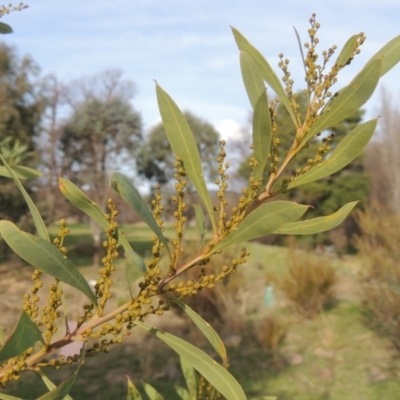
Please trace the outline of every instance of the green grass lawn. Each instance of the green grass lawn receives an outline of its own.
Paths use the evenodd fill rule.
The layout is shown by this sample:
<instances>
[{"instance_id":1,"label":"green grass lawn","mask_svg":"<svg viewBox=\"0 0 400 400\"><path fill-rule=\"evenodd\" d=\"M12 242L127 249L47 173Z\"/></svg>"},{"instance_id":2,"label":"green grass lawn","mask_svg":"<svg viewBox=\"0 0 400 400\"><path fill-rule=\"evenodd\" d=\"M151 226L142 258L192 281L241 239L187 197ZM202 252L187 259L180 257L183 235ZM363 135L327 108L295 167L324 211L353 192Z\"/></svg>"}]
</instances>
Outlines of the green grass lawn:
<instances>
[{"instance_id":1,"label":"green grass lawn","mask_svg":"<svg viewBox=\"0 0 400 400\"><path fill-rule=\"evenodd\" d=\"M252 326L264 317L263 291L267 273L279 276L285 272L287 248L267 246L250 242L247 247L251 254L246 265L240 266L239 285L246 289L244 293L253 309L248 316L247 331L242 332L242 340L239 345L228 347L232 372L243 386L248 396L275 395L281 400L394 400L400 398L400 353L396 352L385 338L380 337L363 323L361 308L357 293L357 275L362 265L358 256L331 259L340 278L337 290L337 302L334 307L310 320L294 315L286 305L277 303L275 312L285 317L289 324L288 332L280 350L277 360L272 361L251 334ZM167 347L152 337L140 335L139 339L131 338L122 345L115 346L109 354L101 354L87 359L70 394L74 400L92 399L125 399L127 374L138 385L143 380L152 384L164 394L166 400L179 399L172 388L175 383L183 384L178 357ZM79 253L79 247L88 247L91 242L89 227L81 225L72 226L66 245L71 246L71 257L87 279L95 279L97 271L90 266L90 258ZM27 399L37 398L46 389L34 372L24 375L19 383L11 384L5 392ZM151 233L145 226L122 226L128 240L141 249L140 253L145 257L151 244ZM118 263L113 290L113 304L121 304L129 299L124 279L123 260ZM163 317L171 321L171 331L197 344L200 337L193 326L185 331L180 325L174 326L173 314ZM58 371L46 370L50 378L59 383L73 372L74 367ZM73 293L66 298L74 303L80 303ZM172 229L167 229L167 236L172 237ZM194 238L197 232L194 228L191 232ZM58 229L54 228L50 232L54 235ZM208 345L204 348L212 354Z\"/></svg>"}]
</instances>

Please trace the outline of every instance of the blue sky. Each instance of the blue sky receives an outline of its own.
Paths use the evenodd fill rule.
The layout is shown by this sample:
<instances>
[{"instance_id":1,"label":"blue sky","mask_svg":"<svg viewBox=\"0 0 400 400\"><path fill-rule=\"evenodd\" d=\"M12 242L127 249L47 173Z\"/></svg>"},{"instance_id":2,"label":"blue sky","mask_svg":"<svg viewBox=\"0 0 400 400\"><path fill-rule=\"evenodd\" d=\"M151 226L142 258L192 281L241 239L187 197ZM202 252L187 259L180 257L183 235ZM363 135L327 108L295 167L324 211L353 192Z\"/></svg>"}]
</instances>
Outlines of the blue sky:
<instances>
[{"instance_id":1,"label":"blue sky","mask_svg":"<svg viewBox=\"0 0 400 400\"><path fill-rule=\"evenodd\" d=\"M15 33L1 38L16 47L21 55L29 53L42 69L43 74L54 73L66 81L93 74L111 68L118 68L124 71L124 77L135 82L138 91L132 105L142 114L146 129L159 121L154 85L154 78L170 94L182 109L187 109L213 123L225 135L234 135L238 126L245 124L250 108L240 75L239 54L230 30L230 26L237 28L266 56L272 66L276 66L280 51L291 60L291 71L298 88L302 88L302 66L293 26L299 31L303 42L307 40L308 19L314 11L322 26L319 34L321 51L335 44L340 48L351 35L364 31L367 38L360 55L342 76L339 85L347 83L371 56L388 41L400 33L400 0L394 0L228 0L80 0L29 0L29 9L3 17L2 21L11 24ZM384 76L381 83L397 95L400 90L400 65ZM379 93L373 97L368 108L368 117L378 115Z\"/></svg>"}]
</instances>

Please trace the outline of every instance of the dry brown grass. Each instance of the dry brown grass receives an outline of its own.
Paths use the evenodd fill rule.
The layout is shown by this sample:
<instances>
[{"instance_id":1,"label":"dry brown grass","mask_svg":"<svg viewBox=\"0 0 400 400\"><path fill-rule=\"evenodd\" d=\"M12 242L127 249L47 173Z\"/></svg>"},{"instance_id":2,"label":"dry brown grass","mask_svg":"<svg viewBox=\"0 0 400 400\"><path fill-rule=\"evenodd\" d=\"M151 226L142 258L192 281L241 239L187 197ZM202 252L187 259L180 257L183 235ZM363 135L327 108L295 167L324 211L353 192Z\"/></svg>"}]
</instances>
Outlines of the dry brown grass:
<instances>
[{"instance_id":1,"label":"dry brown grass","mask_svg":"<svg viewBox=\"0 0 400 400\"><path fill-rule=\"evenodd\" d=\"M269 310L266 315L255 323L255 332L257 340L260 346L265 352L267 357L271 358L275 361L277 361L281 346L287 334L289 327L288 321L285 317L273 310Z\"/></svg>"},{"instance_id":2,"label":"dry brown grass","mask_svg":"<svg viewBox=\"0 0 400 400\"><path fill-rule=\"evenodd\" d=\"M291 248L288 254L287 267L287 271L282 277L275 279L275 284L280 292L284 294L285 298L289 300L295 311L306 318L311 318L328 306L332 304L335 298L335 285L337 281L336 271L331 265L329 257L324 257L300 250Z\"/></svg>"},{"instance_id":3,"label":"dry brown grass","mask_svg":"<svg viewBox=\"0 0 400 400\"><path fill-rule=\"evenodd\" d=\"M362 302L365 308L365 314L368 324L381 333L390 338L394 345L400 350L400 228L400 217L390 213L383 207L376 205L363 212L358 213L358 221L363 235L357 239L356 243L364 262L360 277Z\"/></svg>"}]
</instances>

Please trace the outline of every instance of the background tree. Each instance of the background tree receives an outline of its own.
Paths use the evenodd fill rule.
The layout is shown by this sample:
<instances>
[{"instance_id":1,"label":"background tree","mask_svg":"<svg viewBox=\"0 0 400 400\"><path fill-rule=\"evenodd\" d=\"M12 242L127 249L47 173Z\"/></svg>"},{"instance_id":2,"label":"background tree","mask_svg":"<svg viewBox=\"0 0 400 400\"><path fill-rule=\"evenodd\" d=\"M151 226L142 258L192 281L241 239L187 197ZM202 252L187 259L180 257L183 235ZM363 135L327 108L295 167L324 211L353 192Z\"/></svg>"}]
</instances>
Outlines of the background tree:
<instances>
[{"instance_id":1,"label":"background tree","mask_svg":"<svg viewBox=\"0 0 400 400\"><path fill-rule=\"evenodd\" d=\"M137 159L138 173L146 178L151 180L163 186L170 181L174 173L175 156L173 154L165 132L163 124L160 123L152 128L148 134L144 143L141 147ZM218 144L219 134L212 124L197 116L188 111L184 111L184 115L193 133L200 152L204 156L202 161L204 170L208 179L214 180L216 172L216 164L215 160L219 150Z\"/></svg>"},{"instance_id":2,"label":"background tree","mask_svg":"<svg viewBox=\"0 0 400 400\"><path fill-rule=\"evenodd\" d=\"M67 88L55 75L52 74L45 77L41 84L41 92L43 95L45 107L42 120L40 137L38 143L38 148L41 157L40 161L41 169L43 173L41 180L41 187L37 189L40 196L37 204L41 210L42 214L49 223L53 223L56 219L61 217L61 214L66 215L60 206L65 202L63 197L58 189L58 177L61 172L63 161L63 156L60 145L60 140L65 122L60 116L65 112ZM73 215L72 209L68 209L68 215Z\"/></svg>"},{"instance_id":3,"label":"background tree","mask_svg":"<svg viewBox=\"0 0 400 400\"><path fill-rule=\"evenodd\" d=\"M10 136L15 140L19 139L21 143L28 145L28 152L35 149L34 138L39 133L40 127L39 123L43 112L43 99L39 92L37 81L40 70L36 64L30 57L26 56L21 59L18 55L15 49L0 42L0 140Z\"/></svg>"},{"instance_id":4,"label":"background tree","mask_svg":"<svg viewBox=\"0 0 400 400\"><path fill-rule=\"evenodd\" d=\"M28 56L20 57L15 49L3 43L0 43L0 140L3 152L11 154L15 150L25 157L23 161L25 166L37 166L38 158L33 156L35 148L35 140L40 130L40 122L43 111L43 98L37 85L39 69L35 62ZM29 224L27 217L28 209L26 203L13 182L7 178L0 177L0 218L16 221L27 229ZM6 159L12 164L18 164L18 159ZM29 182L27 188L29 192Z\"/></svg>"},{"instance_id":5,"label":"background tree","mask_svg":"<svg viewBox=\"0 0 400 400\"><path fill-rule=\"evenodd\" d=\"M129 167L134 168L134 159L142 136L141 118L138 112L134 110L130 102L134 93L133 83L122 79L122 73L118 71L106 71L99 75L70 83L67 95L68 102L74 111L63 127L60 139L64 162L62 174L79 186L90 192L90 196L101 208L105 208L106 200L109 196L108 181L110 173L124 166L124 171L130 172ZM92 228L94 239L94 265L99 265L100 235L100 227L93 223Z\"/></svg>"}]
</instances>

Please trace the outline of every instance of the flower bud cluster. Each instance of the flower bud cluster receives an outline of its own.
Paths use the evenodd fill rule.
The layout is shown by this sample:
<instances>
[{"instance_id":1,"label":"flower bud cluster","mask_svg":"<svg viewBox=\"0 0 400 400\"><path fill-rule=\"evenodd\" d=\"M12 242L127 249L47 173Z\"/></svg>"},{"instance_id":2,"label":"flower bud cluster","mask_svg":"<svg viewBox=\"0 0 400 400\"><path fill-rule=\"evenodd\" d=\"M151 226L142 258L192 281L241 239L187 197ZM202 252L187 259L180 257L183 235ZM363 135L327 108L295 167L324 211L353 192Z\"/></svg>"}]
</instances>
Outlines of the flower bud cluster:
<instances>
[{"instance_id":1,"label":"flower bud cluster","mask_svg":"<svg viewBox=\"0 0 400 400\"><path fill-rule=\"evenodd\" d=\"M100 316L103 314L106 303L112 296L110 289L113 284L111 276L115 269L114 261L117 259L119 254L117 250L119 246L118 241L118 225L115 219L118 214L112 199L108 199L107 204L109 210L109 214L106 214L105 217L109 224L106 233L107 237L103 244L106 249L106 255L102 259L103 266L99 270L99 277L95 286L95 293L98 299L98 315Z\"/></svg>"},{"instance_id":2,"label":"flower bud cluster","mask_svg":"<svg viewBox=\"0 0 400 400\"><path fill-rule=\"evenodd\" d=\"M204 288L213 289L215 285L215 282L225 279L229 274L236 271L236 268L240 265L246 263L246 258L250 253L243 247L239 258L232 260L232 265L229 267L224 265L220 273L216 275L212 274L207 275L204 270L204 266L202 269L202 272L197 282L190 280L186 282L180 282L177 284L174 283L170 284L167 290L169 291L173 291L180 294L180 298L191 295L195 295Z\"/></svg>"},{"instance_id":3,"label":"flower bud cluster","mask_svg":"<svg viewBox=\"0 0 400 400\"><path fill-rule=\"evenodd\" d=\"M224 148L226 143L224 140L219 142L220 151L217 160L218 166L218 170L219 178L216 179L215 182L219 189L217 193L217 197L219 200L219 210L215 208L215 211L219 211L219 219L217 223L219 230L218 234L221 237L225 235L227 229L226 222L227 213L226 215L226 207L228 202L225 196L226 189L228 188L228 184L229 176L226 172L229 167L229 163L225 163L226 153Z\"/></svg>"},{"instance_id":4,"label":"flower bud cluster","mask_svg":"<svg viewBox=\"0 0 400 400\"><path fill-rule=\"evenodd\" d=\"M176 211L174 212L174 216L176 221L172 224L176 232L176 238L172 242L172 246L174 247L174 251L172 253L170 267L170 272L175 271L180 256L184 251L182 244L183 229L187 219L184 215L186 207L186 203L184 202L184 198L185 194L184 190L187 184L187 182L184 178L186 175L183 164L181 159L177 155L175 165L176 173L174 174L174 178L177 182L175 186L176 195L172 197L172 201L176 204Z\"/></svg>"}]
</instances>

